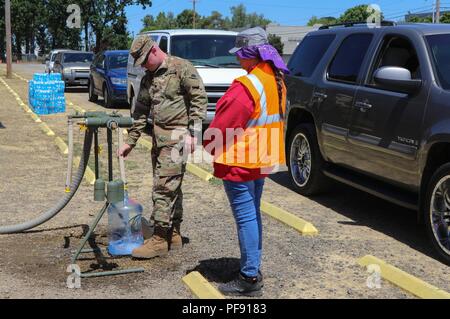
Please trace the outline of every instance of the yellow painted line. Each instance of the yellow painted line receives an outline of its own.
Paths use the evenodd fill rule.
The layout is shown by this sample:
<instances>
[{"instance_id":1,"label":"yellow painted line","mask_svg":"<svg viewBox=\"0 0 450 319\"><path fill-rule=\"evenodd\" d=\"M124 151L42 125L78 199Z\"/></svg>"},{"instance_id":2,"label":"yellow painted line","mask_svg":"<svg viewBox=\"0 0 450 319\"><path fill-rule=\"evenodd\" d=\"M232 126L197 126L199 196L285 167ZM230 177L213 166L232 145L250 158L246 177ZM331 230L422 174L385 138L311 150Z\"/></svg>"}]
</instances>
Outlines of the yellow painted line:
<instances>
[{"instance_id":1,"label":"yellow painted line","mask_svg":"<svg viewBox=\"0 0 450 319\"><path fill-rule=\"evenodd\" d=\"M370 255L367 255L359 260L358 263L361 267L366 267L370 265L379 265L381 272L381 277L387 280L397 286L407 291L420 298L429 299L450 299L450 293L444 291L438 288L393 266L388 264L384 261Z\"/></svg>"},{"instance_id":2,"label":"yellow painted line","mask_svg":"<svg viewBox=\"0 0 450 319\"><path fill-rule=\"evenodd\" d=\"M69 105L73 107L73 110L74 108L77 112L82 113L87 113L85 112L87 111L82 108L78 106L73 104L74 103L68 103Z\"/></svg>"},{"instance_id":3,"label":"yellow painted line","mask_svg":"<svg viewBox=\"0 0 450 319\"><path fill-rule=\"evenodd\" d=\"M42 121L39 117L39 116L34 113L30 113L31 118L37 123L42 123Z\"/></svg>"},{"instance_id":4,"label":"yellow painted line","mask_svg":"<svg viewBox=\"0 0 450 319\"><path fill-rule=\"evenodd\" d=\"M87 166L84 177L90 185L94 185L96 180L95 175L95 174L89 166ZM74 158L74 162L76 166L79 166L80 164L81 158L77 156L77 157Z\"/></svg>"},{"instance_id":5,"label":"yellow painted line","mask_svg":"<svg viewBox=\"0 0 450 319\"><path fill-rule=\"evenodd\" d=\"M261 205L261 211L275 219L293 228L303 235L309 235L311 236L318 235L318 230L314 226L314 225L284 210L262 200Z\"/></svg>"},{"instance_id":6,"label":"yellow painted line","mask_svg":"<svg viewBox=\"0 0 450 319\"><path fill-rule=\"evenodd\" d=\"M139 145L140 145L149 150L151 150L153 145L152 144L151 142L143 139L139 139L137 143Z\"/></svg>"},{"instance_id":7,"label":"yellow painted line","mask_svg":"<svg viewBox=\"0 0 450 319\"><path fill-rule=\"evenodd\" d=\"M187 171L191 173L205 181L208 181L210 180L215 177L210 173L204 170L197 166L190 163L187 163L186 168Z\"/></svg>"},{"instance_id":8,"label":"yellow painted line","mask_svg":"<svg viewBox=\"0 0 450 319\"><path fill-rule=\"evenodd\" d=\"M191 291L197 298L202 299L225 299L225 297L213 286L198 272L195 271L190 273L181 280L188 286Z\"/></svg>"},{"instance_id":9,"label":"yellow painted line","mask_svg":"<svg viewBox=\"0 0 450 319\"><path fill-rule=\"evenodd\" d=\"M55 134L49 127L46 123L42 123L39 125L41 129L44 133L46 133L47 136L55 136Z\"/></svg>"},{"instance_id":10,"label":"yellow painted line","mask_svg":"<svg viewBox=\"0 0 450 319\"><path fill-rule=\"evenodd\" d=\"M66 143L59 137L56 137L55 139L55 143L58 147L60 150L62 154L67 155L68 153L68 147Z\"/></svg>"}]
</instances>

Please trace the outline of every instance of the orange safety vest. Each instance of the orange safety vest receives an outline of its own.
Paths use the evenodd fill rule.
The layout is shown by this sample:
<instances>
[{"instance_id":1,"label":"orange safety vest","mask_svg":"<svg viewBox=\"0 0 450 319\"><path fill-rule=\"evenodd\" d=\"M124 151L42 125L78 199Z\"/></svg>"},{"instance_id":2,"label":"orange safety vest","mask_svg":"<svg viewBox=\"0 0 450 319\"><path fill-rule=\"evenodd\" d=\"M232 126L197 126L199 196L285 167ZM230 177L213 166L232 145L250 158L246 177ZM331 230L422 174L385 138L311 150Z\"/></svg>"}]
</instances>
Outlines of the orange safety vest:
<instances>
[{"instance_id":1,"label":"orange safety vest","mask_svg":"<svg viewBox=\"0 0 450 319\"><path fill-rule=\"evenodd\" d=\"M284 124L283 117L280 113L279 96L275 75L271 66L267 62L262 62L255 67L251 73L235 80L246 86L252 97L255 105L254 111L245 129L229 129L224 137L225 145L223 150L216 150L215 159L214 161L221 164L252 169L260 168L265 169L270 173L272 168L285 164ZM282 98L283 114L285 113L286 97L286 88L283 82L283 94Z\"/></svg>"}]
</instances>

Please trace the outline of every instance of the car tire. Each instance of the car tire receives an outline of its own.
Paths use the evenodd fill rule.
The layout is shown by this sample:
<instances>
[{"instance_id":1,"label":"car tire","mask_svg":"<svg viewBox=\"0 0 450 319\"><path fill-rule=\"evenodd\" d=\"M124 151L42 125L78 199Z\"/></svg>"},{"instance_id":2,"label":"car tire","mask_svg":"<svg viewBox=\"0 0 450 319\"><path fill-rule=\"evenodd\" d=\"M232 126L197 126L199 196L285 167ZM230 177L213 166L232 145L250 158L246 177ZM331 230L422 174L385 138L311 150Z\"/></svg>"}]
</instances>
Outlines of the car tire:
<instances>
[{"instance_id":1,"label":"car tire","mask_svg":"<svg viewBox=\"0 0 450 319\"><path fill-rule=\"evenodd\" d=\"M113 106L113 101L109 92L108 88L105 86L103 90L104 104L106 108L112 108Z\"/></svg>"},{"instance_id":2,"label":"car tire","mask_svg":"<svg viewBox=\"0 0 450 319\"><path fill-rule=\"evenodd\" d=\"M428 237L431 242L434 249L438 256L445 264L450 265L450 163L447 163L438 168L433 175L430 180L427 187L424 204L422 206L422 214L426 230Z\"/></svg>"},{"instance_id":3,"label":"car tire","mask_svg":"<svg viewBox=\"0 0 450 319\"><path fill-rule=\"evenodd\" d=\"M92 102L96 103L98 100L98 95L95 94L94 89L94 84L92 78L89 82L89 101Z\"/></svg>"},{"instance_id":4,"label":"car tire","mask_svg":"<svg viewBox=\"0 0 450 319\"><path fill-rule=\"evenodd\" d=\"M287 146L287 163L292 184L297 192L305 196L310 196L319 194L327 190L331 182L322 172L325 162L321 155L317 139L314 125L308 123L304 123L297 126L290 135Z\"/></svg>"}]
</instances>

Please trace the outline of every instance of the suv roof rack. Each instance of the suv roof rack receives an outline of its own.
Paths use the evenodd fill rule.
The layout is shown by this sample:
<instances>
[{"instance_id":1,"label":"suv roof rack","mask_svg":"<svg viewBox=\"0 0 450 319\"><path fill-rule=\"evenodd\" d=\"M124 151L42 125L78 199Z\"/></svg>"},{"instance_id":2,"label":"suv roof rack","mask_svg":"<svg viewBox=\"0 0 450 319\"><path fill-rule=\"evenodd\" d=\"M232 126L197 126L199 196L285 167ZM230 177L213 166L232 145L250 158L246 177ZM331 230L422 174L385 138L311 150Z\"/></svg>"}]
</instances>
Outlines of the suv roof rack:
<instances>
[{"instance_id":1,"label":"suv roof rack","mask_svg":"<svg viewBox=\"0 0 450 319\"><path fill-rule=\"evenodd\" d=\"M327 25L326 25L319 27L319 30L323 30L328 29L335 27L349 27L365 25L367 26L375 24L373 23L367 23L365 20L364 22L358 21L351 21L349 22L345 22ZM392 21L381 21L381 26L396 26L397 24L396 22Z\"/></svg>"}]
</instances>

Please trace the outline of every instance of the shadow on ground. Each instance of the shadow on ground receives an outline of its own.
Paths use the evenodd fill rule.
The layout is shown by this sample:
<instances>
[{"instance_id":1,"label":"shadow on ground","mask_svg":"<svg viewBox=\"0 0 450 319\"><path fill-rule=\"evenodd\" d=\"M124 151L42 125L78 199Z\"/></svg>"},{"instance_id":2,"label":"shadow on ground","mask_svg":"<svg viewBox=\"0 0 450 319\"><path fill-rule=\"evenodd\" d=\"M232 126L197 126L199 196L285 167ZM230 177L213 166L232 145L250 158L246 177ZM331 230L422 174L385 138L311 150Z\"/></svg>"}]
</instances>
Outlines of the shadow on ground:
<instances>
[{"instance_id":1,"label":"shadow on ground","mask_svg":"<svg viewBox=\"0 0 450 319\"><path fill-rule=\"evenodd\" d=\"M352 222L344 221L337 222L346 225L365 226L389 236L432 258L439 260L432 248L424 228L418 221L416 212L393 204L366 193L337 182L332 182L331 186L328 192L317 196L311 197L309 199L338 213L352 220ZM296 191L291 182L288 172L282 172L272 176L271 179L281 186L294 192Z\"/></svg>"},{"instance_id":2,"label":"shadow on ground","mask_svg":"<svg viewBox=\"0 0 450 319\"><path fill-rule=\"evenodd\" d=\"M217 259L212 259L200 261L198 265L193 269L186 272L188 275L190 272L197 271L204 276L207 280L211 282L222 283L226 283L231 281L235 279L238 274L240 270L240 260L235 258L221 258Z\"/></svg>"}]
</instances>

